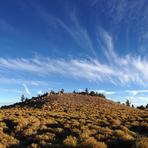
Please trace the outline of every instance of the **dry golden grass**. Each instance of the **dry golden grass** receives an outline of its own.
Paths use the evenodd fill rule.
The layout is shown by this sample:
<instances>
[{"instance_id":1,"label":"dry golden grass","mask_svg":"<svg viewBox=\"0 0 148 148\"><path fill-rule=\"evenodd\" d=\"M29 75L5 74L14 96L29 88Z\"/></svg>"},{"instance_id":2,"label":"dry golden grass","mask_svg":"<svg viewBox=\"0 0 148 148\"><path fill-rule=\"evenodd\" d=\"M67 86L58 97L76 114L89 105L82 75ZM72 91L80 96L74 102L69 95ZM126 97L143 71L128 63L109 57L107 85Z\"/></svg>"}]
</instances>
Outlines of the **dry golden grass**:
<instances>
[{"instance_id":1,"label":"dry golden grass","mask_svg":"<svg viewBox=\"0 0 148 148\"><path fill-rule=\"evenodd\" d=\"M138 138L140 139L136 140L135 147L138 148L148 148L148 138Z\"/></svg>"},{"instance_id":2,"label":"dry golden grass","mask_svg":"<svg viewBox=\"0 0 148 148\"><path fill-rule=\"evenodd\" d=\"M0 148L11 147L30 147L34 148L47 147L86 147L95 148L118 147L122 148L126 147L147 148L148 144L148 139L146 138L148 135L148 112L136 109L130 108L126 106L115 103L104 98L100 98L100 97L76 94L62 94L58 95L49 95L41 99L37 99L15 105L10 107L6 109L0 109Z\"/></svg>"},{"instance_id":3,"label":"dry golden grass","mask_svg":"<svg viewBox=\"0 0 148 148\"><path fill-rule=\"evenodd\" d=\"M92 137L89 138L85 140L85 141L81 143L81 147L86 148L86 147L89 148L107 148L106 144L103 142L95 141L97 140Z\"/></svg>"},{"instance_id":4,"label":"dry golden grass","mask_svg":"<svg viewBox=\"0 0 148 148\"><path fill-rule=\"evenodd\" d=\"M74 147L77 145L77 138L76 137L72 137L71 135L67 137L66 136L66 140L65 138L63 142L64 146L68 146L71 147L69 146Z\"/></svg>"}]
</instances>

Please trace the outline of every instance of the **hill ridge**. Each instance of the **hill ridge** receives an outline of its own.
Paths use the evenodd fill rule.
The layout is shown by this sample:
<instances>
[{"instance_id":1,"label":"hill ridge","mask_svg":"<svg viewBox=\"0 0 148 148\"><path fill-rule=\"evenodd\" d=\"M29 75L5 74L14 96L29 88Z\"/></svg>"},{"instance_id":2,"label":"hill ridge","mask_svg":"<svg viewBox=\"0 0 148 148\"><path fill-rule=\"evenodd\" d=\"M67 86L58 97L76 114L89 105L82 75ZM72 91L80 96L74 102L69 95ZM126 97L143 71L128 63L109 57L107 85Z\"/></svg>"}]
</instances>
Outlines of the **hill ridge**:
<instances>
[{"instance_id":1,"label":"hill ridge","mask_svg":"<svg viewBox=\"0 0 148 148\"><path fill-rule=\"evenodd\" d=\"M59 93L57 94L47 93L41 96L35 97L31 99L26 99L25 101L9 106L2 107L0 110L0 147L43 147L77 147L104 148L115 148L119 147L121 148L130 147L128 148L138 147L147 148L148 134L148 112L123 105L114 102L103 97L97 96L93 96L84 94L66 93Z\"/></svg>"}]
</instances>

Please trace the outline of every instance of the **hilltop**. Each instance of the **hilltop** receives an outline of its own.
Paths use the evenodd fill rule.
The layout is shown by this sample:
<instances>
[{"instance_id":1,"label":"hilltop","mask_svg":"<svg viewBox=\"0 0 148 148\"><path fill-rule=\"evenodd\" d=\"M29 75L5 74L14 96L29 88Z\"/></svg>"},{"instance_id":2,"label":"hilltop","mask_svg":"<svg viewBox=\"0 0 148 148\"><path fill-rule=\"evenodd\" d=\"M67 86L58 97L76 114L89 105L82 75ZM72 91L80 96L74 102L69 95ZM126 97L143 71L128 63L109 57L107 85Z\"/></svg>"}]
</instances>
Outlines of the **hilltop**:
<instances>
[{"instance_id":1,"label":"hilltop","mask_svg":"<svg viewBox=\"0 0 148 148\"><path fill-rule=\"evenodd\" d=\"M3 106L2 108L35 108L48 110L52 111L56 111L61 112L66 110L67 112L76 110L83 111L84 113L88 111L92 113L94 110L94 112L100 110L101 107L101 110L106 109L112 109L112 110L120 108L125 109L131 109L123 105L119 105L119 104L105 98L105 96L100 96L100 93L97 97L97 95L92 95L80 93L45 93L45 94L37 96L38 97L33 97L30 99L25 99L24 101L7 106ZM92 109L93 107L93 111Z\"/></svg>"},{"instance_id":2,"label":"hilltop","mask_svg":"<svg viewBox=\"0 0 148 148\"><path fill-rule=\"evenodd\" d=\"M94 94L76 93L60 93L47 93L43 95L29 99L27 99L22 102L0 108L0 147L86 147L103 148L110 147L108 148L125 147L136 147L147 148L148 142L148 112L122 105L114 102L105 98L105 96L99 94L95 95Z\"/></svg>"}]
</instances>

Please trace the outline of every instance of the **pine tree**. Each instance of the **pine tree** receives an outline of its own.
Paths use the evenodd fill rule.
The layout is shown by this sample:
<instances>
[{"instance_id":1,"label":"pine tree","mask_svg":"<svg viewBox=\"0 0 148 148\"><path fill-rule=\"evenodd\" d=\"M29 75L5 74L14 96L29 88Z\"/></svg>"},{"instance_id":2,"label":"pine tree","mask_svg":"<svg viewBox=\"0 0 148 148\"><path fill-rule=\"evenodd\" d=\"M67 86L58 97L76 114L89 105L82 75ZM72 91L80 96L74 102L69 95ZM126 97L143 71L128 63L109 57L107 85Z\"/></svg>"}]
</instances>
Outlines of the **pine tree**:
<instances>
[{"instance_id":1,"label":"pine tree","mask_svg":"<svg viewBox=\"0 0 148 148\"><path fill-rule=\"evenodd\" d=\"M126 100L126 105L130 107L130 101L128 100Z\"/></svg>"},{"instance_id":2,"label":"pine tree","mask_svg":"<svg viewBox=\"0 0 148 148\"><path fill-rule=\"evenodd\" d=\"M64 89L61 89L60 93L63 94L64 93Z\"/></svg>"},{"instance_id":3,"label":"pine tree","mask_svg":"<svg viewBox=\"0 0 148 148\"><path fill-rule=\"evenodd\" d=\"M86 88L85 91L86 94L89 94L88 88Z\"/></svg>"},{"instance_id":4,"label":"pine tree","mask_svg":"<svg viewBox=\"0 0 148 148\"><path fill-rule=\"evenodd\" d=\"M26 99L23 93L21 97L21 102L24 102Z\"/></svg>"}]
</instances>

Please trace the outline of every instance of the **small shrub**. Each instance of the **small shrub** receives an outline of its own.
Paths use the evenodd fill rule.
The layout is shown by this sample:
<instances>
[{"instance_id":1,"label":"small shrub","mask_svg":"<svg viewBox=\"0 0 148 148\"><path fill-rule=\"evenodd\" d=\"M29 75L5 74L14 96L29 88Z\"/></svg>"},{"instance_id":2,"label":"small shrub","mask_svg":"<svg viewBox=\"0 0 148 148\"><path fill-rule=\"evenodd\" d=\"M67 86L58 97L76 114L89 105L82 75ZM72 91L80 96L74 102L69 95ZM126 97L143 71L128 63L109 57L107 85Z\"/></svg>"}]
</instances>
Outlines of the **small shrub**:
<instances>
[{"instance_id":1,"label":"small shrub","mask_svg":"<svg viewBox=\"0 0 148 148\"><path fill-rule=\"evenodd\" d=\"M5 144L4 146L1 142L0 144L0 148L5 148Z\"/></svg>"},{"instance_id":2,"label":"small shrub","mask_svg":"<svg viewBox=\"0 0 148 148\"><path fill-rule=\"evenodd\" d=\"M117 119L113 119L111 120L110 121L111 125L120 125L121 123L121 121Z\"/></svg>"},{"instance_id":3,"label":"small shrub","mask_svg":"<svg viewBox=\"0 0 148 148\"><path fill-rule=\"evenodd\" d=\"M52 141L54 139L55 135L56 134L50 133L43 133L45 134L37 135L36 138L38 141Z\"/></svg>"},{"instance_id":4,"label":"small shrub","mask_svg":"<svg viewBox=\"0 0 148 148\"><path fill-rule=\"evenodd\" d=\"M60 93L63 94L64 93L64 89L61 89Z\"/></svg>"},{"instance_id":5,"label":"small shrub","mask_svg":"<svg viewBox=\"0 0 148 148\"><path fill-rule=\"evenodd\" d=\"M148 138L147 137L145 138L141 138L137 140L136 141L134 146L132 147L135 148L133 147L138 148L148 148Z\"/></svg>"},{"instance_id":6,"label":"small shrub","mask_svg":"<svg viewBox=\"0 0 148 148\"><path fill-rule=\"evenodd\" d=\"M143 110L146 108L142 105L140 106L139 106L136 108Z\"/></svg>"},{"instance_id":7,"label":"small shrub","mask_svg":"<svg viewBox=\"0 0 148 148\"><path fill-rule=\"evenodd\" d=\"M85 141L81 143L81 147L86 148L86 147L89 148L107 148L106 144L104 142L100 142L96 141L96 139L92 137L89 138L85 140Z\"/></svg>"},{"instance_id":8,"label":"small shrub","mask_svg":"<svg viewBox=\"0 0 148 148\"><path fill-rule=\"evenodd\" d=\"M106 96L102 93L96 93L96 96L103 97L101 98L106 98Z\"/></svg>"},{"instance_id":9,"label":"small shrub","mask_svg":"<svg viewBox=\"0 0 148 148\"><path fill-rule=\"evenodd\" d=\"M92 96L95 96L97 94L93 91L92 90L89 94Z\"/></svg>"},{"instance_id":10,"label":"small shrub","mask_svg":"<svg viewBox=\"0 0 148 148\"><path fill-rule=\"evenodd\" d=\"M76 137L68 136L63 142L64 145L67 146L76 146L77 145L77 141Z\"/></svg>"},{"instance_id":11,"label":"small shrub","mask_svg":"<svg viewBox=\"0 0 148 148\"><path fill-rule=\"evenodd\" d=\"M33 129L29 128L27 130L26 128L23 132L24 137L25 136L29 136L33 134Z\"/></svg>"},{"instance_id":12,"label":"small shrub","mask_svg":"<svg viewBox=\"0 0 148 148\"><path fill-rule=\"evenodd\" d=\"M34 143L32 143L31 146L31 148L39 148L38 144Z\"/></svg>"}]
</instances>

